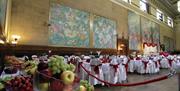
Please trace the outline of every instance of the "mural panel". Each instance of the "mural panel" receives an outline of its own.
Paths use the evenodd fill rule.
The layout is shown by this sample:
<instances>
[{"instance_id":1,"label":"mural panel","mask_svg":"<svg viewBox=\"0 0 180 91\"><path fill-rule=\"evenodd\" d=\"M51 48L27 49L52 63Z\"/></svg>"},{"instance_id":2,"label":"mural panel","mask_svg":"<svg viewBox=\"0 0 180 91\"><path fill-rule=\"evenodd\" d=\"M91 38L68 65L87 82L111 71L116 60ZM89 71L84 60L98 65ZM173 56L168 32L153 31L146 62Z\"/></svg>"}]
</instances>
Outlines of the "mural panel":
<instances>
[{"instance_id":1,"label":"mural panel","mask_svg":"<svg viewBox=\"0 0 180 91\"><path fill-rule=\"evenodd\" d=\"M50 17L49 21L51 25L49 28L49 41L50 45L66 46L69 47L89 47L89 13L68 7L57 4L51 4L50 13Z\"/></svg>"},{"instance_id":2,"label":"mural panel","mask_svg":"<svg viewBox=\"0 0 180 91\"><path fill-rule=\"evenodd\" d=\"M159 44L160 40L160 36L159 25L153 22L151 22L151 29L152 35L153 43Z\"/></svg>"},{"instance_id":3,"label":"mural panel","mask_svg":"<svg viewBox=\"0 0 180 91\"><path fill-rule=\"evenodd\" d=\"M143 17L141 17L141 28L142 38L142 42L145 43L152 43L152 39L151 26L151 21L150 21L147 19Z\"/></svg>"},{"instance_id":4,"label":"mural panel","mask_svg":"<svg viewBox=\"0 0 180 91\"><path fill-rule=\"evenodd\" d=\"M128 26L129 40L129 49L132 50L140 50L141 48L141 41L140 26L140 16L136 14L133 12L129 11L128 14Z\"/></svg>"},{"instance_id":5,"label":"mural panel","mask_svg":"<svg viewBox=\"0 0 180 91\"><path fill-rule=\"evenodd\" d=\"M174 40L166 36L164 36L164 41L163 39L165 47L165 51L169 52L170 51L174 51Z\"/></svg>"},{"instance_id":6,"label":"mural panel","mask_svg":"<svg viewBox=\"0 0 180 91\"><path fill-rule=\"evenodd\" d=\"M160 43L159 45L160 41L160 30L159 25L153 22L151 22L151 26L152 38L153 43L157 44L158 46L158 51L160 48L159 47Z\"/></svg>"},{"instance_id":7,"label":"mural panel","mask_svg":"<svg viewBox=\"0 0 180 91\"><path fill-rule=\"evenodd\" d=\"M94 41L94 43L93 43L95 48L110 48L114 49L116 48L117 38L116 33L117 35L116 30L116 22L112 20L99 16L95 16L94 18L93 25Z\"/></svg>"}]
</instances>

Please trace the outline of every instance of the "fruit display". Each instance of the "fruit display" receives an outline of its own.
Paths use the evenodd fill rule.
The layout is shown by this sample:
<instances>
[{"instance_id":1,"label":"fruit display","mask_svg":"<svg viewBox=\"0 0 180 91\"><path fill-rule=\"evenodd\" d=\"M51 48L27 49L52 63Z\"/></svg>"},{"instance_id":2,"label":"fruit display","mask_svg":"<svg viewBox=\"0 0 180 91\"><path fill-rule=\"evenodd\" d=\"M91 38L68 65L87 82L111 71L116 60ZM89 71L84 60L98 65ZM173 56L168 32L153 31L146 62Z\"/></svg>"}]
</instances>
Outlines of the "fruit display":
<instances>
[{"instance_id":1,"label":"fruit display","mask_svg":"<svg viewBox=\"0 0 180 91\"><path fill-rule=\"evenodd\" d=\"M33 91L33 89L32 78L27 76L18 76L13 79L7 82L6 81L6 85L8 89L8 91Z\"/></svg>"},{"instance_id":2,"label":"fruit display","mask_svg":"<svg viewBox=\"0 0 180 91\"><path fill-rule=\"evenodd\" d=\"M38 64L38 68L37 69L39 73L38 76L39 83L37 84L40 84L38 88L41 89L43 89L43 91L59 91L61 88L62 90L60 91L64 91L63 89L67 89L65 91L73 91L69 89L72 89L72 86L75 81L75 74L74 72L76 67L72 64L68 64L64 62L64 57L62 56L54 55L50 57L49 58L49 59L47 63L44 63L42 62ZM46 86L43 86L44 85ZM67 90L68 89L70 90Z\"/></svg>"},{"instance_id":3,"label":"fruit display","mask_svg":"<svg viewBox=\"0 0 180 91\"><path fill-rule=\"evenodd\" d=\"M48 61L45 62L41 61L40 63L36 63L38 62L31 60L33 61L20 62L20 60L13 56L7 56L5 59L7 60L6 63L11 64L20 64L23 69L18 70L21 74L17 76L9 78L4 78L4 79L1 84L1 79L0 81L0 91L2 91L1 89L8 89L8 91L34 91L34 89L38 89L38 91L72 91L76 90L75 86L78 85L79 79L74 72L76 68L74 64L68 64L64 62L64 57L62 56L54 55L50 57L49 57ZM80 85L77 91L94 91L94 87L90 85L87 81L82 81L81 80ZM12 66L12 68L10 67L8 67L3 71L7 74L16 73L18 69L16 66ZM29 75L30 73L30 76L23 76L24 72L28 74ZM35 87L33 89L33 83Z\"/></svg>"},{"instance_id":4,"label":"fruit display","mask_svg":"<svg viewBox=\"0 0 180 91\"><path fill-rule=\"evenodd\" d=\"M88 81L81 80L80 83L80 85L78 89L76 90L79 91L94 91L94 86L92 84L91 86L89 82L88 84Z\"/></svg>"},{"instance_id":5,"label":"fruit display","mask_svg":"<svg viewBox=\"0 0 180 91\"><path fill-rule=\"evenodd\" d=\"M59 79L62 80L65 85L68 85L73 83L74 82L75 74L73 73L75 70L75 66L72 64L66 64L64 61L64 57L55 55L51 57L50 58L50 62L49 60L48 65L53 74L53 75L57 75L58 74L59 75Z\"/></svg>"}]
</instances>

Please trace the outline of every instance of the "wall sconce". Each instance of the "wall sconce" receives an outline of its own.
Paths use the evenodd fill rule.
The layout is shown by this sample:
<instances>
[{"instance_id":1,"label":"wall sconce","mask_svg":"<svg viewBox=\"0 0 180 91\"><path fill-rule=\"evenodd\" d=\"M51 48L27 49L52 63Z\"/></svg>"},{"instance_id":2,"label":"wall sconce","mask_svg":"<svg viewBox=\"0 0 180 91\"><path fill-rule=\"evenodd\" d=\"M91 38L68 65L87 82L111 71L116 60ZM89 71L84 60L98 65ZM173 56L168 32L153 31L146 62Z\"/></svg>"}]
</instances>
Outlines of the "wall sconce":
<instances>
[{"instance_id":1,"label":"wall sconce","mask_svg":"<svg viewBox=\"0 0 180 91\"><path fill-rule=\"evenodd\" d=\"M125 45L124 44L120 44L121 47L125 47Z\"/></svg>"},{"instance_id":2,"label":"wall sconce","mask_svg":"<svg viewBox=\"0 0 180 91\"><path fill-rule=\"evenodd\" d=\"M4 41L0 39L0 44L4 44L5 42Z\"/></svg>"},{"instance_id":3,"label":"wall sconce","mask_svg":"<svg viewBox=\"0 0 180 91\"><path fill-rule=\"evenodd\" d=\"M119 46L118 49L118 51L122 51L124 49Z\"/></svg>"},{"instance_id":4,"label":"wall sconce","mask_svg":"<svg viewBox=\"0 0 180 91\"><path fill-rule=\"evenodd\" d=\"M12 35L12 42L10 43L15 44L17 44L19 40L21 37L22 36L16 35Z\"/></svg>"}]
</instances>

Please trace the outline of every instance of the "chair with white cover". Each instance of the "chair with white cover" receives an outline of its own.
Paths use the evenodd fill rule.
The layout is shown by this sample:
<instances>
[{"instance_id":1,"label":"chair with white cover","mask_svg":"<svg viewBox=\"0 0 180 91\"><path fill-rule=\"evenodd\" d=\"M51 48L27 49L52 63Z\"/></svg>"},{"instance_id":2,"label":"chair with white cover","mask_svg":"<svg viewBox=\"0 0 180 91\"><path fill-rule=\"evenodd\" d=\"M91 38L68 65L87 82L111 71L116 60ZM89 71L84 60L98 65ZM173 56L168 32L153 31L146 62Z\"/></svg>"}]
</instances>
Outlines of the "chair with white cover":
<instances>
[{"instance_id":1,"label":"chair with white cover","mask_svg":"<svg viewBox=\"0 0 180 91\"><path fill-rule=\"evenodd\" d=\"M135 61L135 63L136 71L141 74L144 74L145 73L144 66L144 65L141 58L139 57L137 57Z\"/></svg>"},{"instance_id":2,"label":"chair with white cover","mask_svg":"<svg viewBox=\"0 0 180 91\"><path fill-rule=\"evenodd\" d=\"M108 59L104 59L102 63L102 70L104 78L105 81L110 82L110 62L109 64Z\"/></svg>"},{"instance_id":3,"label":"chair with white cover","mask_svg":"<svg viewBox=\"0 0 180 91\"><path fill-rule=\"evenodd\" d=\"M82 62L82 66L90 72L91 72L90 59L90 57L89 56L85 56L81 61ZM80 75L82 76L80 76L82 80L88 80L89 81L90 80L89 77L88 73L81 68L80 69Z\"/></svg>"},{"instance_id":4,"label":"chair with white cover","mask_svg":"<svg viewBox=\"0 0 180 91\"><path fill-rule=\"evenodd\" d=\"M122 83L122 82L127 80L127 74L126 69L126 65L128 61L128 58L125 56L120 56L120 59L118 60L119 64L119 81L118 82Z\"/></svg>"},{"instance_id":5,"label":"chair with white cover","mask_svg":"<svg viewBox=\"0 0 180 91\"><path fill-rule=\"evenodd\" d=\"M161 66L161 68L170 68L170 66L167 58L165 57L163 57L160 62Z\"/></svg>"},{"instance_id":6,"label":"chair with white cover","mask_svg":"<svg viewBox=\"0 0 180 91\"><path fill-rule=\"evenodd\" d=\"M119 67L118 69L119 66L116 56L114 56L111 61L110 64L110 79L111 83L112 83L116 84L118 82L119 72Z\"/></svg>"},{"instance_id":7,"label":"chair with white cover","mask_svg":"<svg viewBox=\"0 0 180 91\"><path fill-rule=\"evenodd\" d=\"M92 58L90 62L91 70L91 74L101 79L105 79L104 78L102 70L102 66L101 68L102 64L99 59L98 61L98 58ZM104 83L102 83L96 79L92 77L90 77L90 84L95 85L100 84L104 85Z\"/></svg>"}]
</instances>

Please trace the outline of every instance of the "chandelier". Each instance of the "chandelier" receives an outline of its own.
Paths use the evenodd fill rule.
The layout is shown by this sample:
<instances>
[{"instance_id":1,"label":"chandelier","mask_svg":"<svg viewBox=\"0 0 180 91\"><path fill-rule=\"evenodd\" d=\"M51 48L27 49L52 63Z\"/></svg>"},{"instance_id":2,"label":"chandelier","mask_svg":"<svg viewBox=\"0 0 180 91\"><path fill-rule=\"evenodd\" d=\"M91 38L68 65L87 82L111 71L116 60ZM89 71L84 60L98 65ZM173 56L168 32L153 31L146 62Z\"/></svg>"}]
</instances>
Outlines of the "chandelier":
<instances>
[{"instance_id":1,"label":"chandelier","mask_svg":"<svg viewBox=\"0 0 180 91\"><path fill-rule=\"evenodd\" d=\"M180 0L177 2L177 9L179 13L180 11Z\"/></svg>"}]
</instances>

